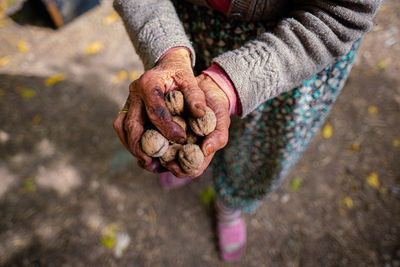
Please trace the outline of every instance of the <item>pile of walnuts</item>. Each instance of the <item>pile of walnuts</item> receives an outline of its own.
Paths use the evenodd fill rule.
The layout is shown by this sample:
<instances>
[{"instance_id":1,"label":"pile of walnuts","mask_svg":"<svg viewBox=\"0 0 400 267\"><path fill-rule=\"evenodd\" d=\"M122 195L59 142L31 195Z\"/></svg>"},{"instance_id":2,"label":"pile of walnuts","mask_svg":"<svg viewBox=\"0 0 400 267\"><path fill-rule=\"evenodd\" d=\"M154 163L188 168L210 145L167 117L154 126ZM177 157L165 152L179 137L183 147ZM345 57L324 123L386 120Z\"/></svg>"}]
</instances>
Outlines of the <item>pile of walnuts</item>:
<instances>
[{"instance_id":1,"label":"pile of walnuts","mask_svg":"<svg viewBox=\"0 0 400 267\"><path fill-rule=\"evenodd\" d=\"M204 156L198 144L201 142L201 138L208 135L215 130L216 124L216 117L213 111L208 107L206 107L206 114L200 118L195 118L187 116L184 112L184 99L183 94L179 91L171 91L165 95L164 100L168 109L173 116L173 121L182 127L187 134L187 138L183 144L179 144L168 140L159 132L153 128L145 131L141 138L141 146L143 151L149 156L155 158L159 158L161 164L164 166L169 162L178 158L178 161L182 169L187 173L193 175L197 173L200 170L204 163ZM190 127L186 127L188 123Z\"/></svg>"}]
</instances>

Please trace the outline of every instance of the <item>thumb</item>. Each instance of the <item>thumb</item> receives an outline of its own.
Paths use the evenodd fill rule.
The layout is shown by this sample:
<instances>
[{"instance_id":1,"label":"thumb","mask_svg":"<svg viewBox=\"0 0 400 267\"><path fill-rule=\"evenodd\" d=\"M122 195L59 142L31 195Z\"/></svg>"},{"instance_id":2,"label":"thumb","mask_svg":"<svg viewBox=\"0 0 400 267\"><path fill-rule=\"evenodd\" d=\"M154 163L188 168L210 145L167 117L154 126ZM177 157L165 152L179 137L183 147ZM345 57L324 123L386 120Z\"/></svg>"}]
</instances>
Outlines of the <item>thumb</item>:
<instances>
[{"instance_id":1,"label":"thumb","mask_svg":"<svg viewBox=\"0 0 400 267\"><path fill-rule=\"evenodd\" d=\"M184 95L185 101L190 114L195 117L201 117L205 115L206 99L203 91L200 89L194 76L189 78L187 74L185 78L177 74L176 82L181 91Z\"/></svg>"}]
</instances>

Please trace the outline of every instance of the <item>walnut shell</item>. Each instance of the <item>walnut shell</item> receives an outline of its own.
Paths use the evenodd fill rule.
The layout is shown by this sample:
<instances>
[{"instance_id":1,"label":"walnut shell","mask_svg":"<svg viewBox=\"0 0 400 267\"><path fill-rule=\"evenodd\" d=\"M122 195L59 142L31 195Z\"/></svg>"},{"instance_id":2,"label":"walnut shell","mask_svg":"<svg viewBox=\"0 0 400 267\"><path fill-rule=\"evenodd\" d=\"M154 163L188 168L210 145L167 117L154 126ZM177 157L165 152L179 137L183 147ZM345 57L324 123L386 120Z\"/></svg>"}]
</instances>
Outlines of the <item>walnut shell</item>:
<instances>
[{"instance_id":1,"label":"walnut shell","mask_svg":"<svg viewBox=\"0 0 400 267\"><path fill-rule=\"evenodd\" d=\"M190 130L187 132L187 136L186 143L189 144L196 144L199 138L195 133L192 133L194 132Z\"/></svg>"},{"instance_id":2,"label":"walnut shell","mask_svg":"<svg viewBox=\"0 0 400 267\"><path fill-rule=\"evenodd\" d=\"M188 144L186 145L185 145L179 150L178 157L181 168L187 173L190 174L195 174L200 170L204 163L204 156L199 146L194 144Z\"/></svg>"},{"instance_id":3,"label":"walnut shell","mask_svg":"<svg viewBox=\"0 0 400 267\"><path fill-rule=\"evenodd\" d=\"M189 118L189 124L194 133L198 135L199 136L205 136L215 130L216 124L216 117L213 111L208 107L206 107L206 113L203 117L199 118Z\"/></svg>"},{"instance_id":4,"label":"walnut shell","mask_svg":"<svg viewBox=\"0 0 400 267\"><path fill-rule=\"evenodd\" d=\"M179 115L183 112L184 108L184 97L182 93L182 92L176 90L170 92L165 95L164 100L166 104L167 108L168 108L172 115Z\"/></svg>"},{"instance_id":5,"label":"walnut shell","mask_svg":"<svg viewBox=\"0 0 400 267\"><path fill-rule=\"evenodd\" d=\"M162 157L167 150L169 145L168 140L161 134L155 130L148 130L142 135L141 140L141 145L142 149L148 156L155 157Z\"/></svg>"},{"instance_id":6,"label":"walnut shell","mask_svg":"<svg viewBox=\"0 0 400 267\"><path fill-rule=\"evenodd\" d=\"M186 133L187 127L186 121L182 118L183 117L178 116L173 116L172 119L175 123L179 124L184 130Z\"/></svg>"},{"instance_id":7,"label":"walnut shell","mask_svg":"<svg viewBox=\"0 0 400 267\"><path fill-rule=\"evenodd\" d=\"M161 158L160 156L160 161L163 166L167 165L165 164L176 159L178 152L182 147L182 145L175 143L171 144L170 144L167 150Z\"/></svg>"}]
</instances>

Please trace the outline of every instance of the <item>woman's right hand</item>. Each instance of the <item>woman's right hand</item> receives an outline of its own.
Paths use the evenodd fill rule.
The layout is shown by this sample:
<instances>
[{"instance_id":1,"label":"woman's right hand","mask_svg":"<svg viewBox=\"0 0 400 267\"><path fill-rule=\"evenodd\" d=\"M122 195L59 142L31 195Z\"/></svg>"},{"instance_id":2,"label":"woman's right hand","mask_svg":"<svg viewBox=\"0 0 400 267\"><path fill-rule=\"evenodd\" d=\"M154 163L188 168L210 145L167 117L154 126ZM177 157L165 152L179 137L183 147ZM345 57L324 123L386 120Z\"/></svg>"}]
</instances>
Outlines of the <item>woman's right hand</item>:
<instances>
[{"instance_id":1,"label":"woman's right hand","mask_svg":"<svg viewBox=\"0 0 400 267\"><path fill-rule=\"evenodd\" d=\"M140 139L144 131L144 125L147 117L167 139L180 143L185 140L186 134L182 128L176 123L172 121L172 117L165 104L164 99L164 95L168 92L174 90L180 90L184 95L186 106L190 114L195 117L202 117L205 113L206 102L203 91L199 88L191 66L191 61L189 53L186 49L182 48L171 51L161 59L153 69L147 71L137 80L131 83L129 90L129 94L123 111L119 114L114 122L113 126L125 148L133 154L138 160L138 165L152 172L156 172L160 169L160 165L157 160L153 160L142 151L140 144Z\"/></svg>"}]
</instances>

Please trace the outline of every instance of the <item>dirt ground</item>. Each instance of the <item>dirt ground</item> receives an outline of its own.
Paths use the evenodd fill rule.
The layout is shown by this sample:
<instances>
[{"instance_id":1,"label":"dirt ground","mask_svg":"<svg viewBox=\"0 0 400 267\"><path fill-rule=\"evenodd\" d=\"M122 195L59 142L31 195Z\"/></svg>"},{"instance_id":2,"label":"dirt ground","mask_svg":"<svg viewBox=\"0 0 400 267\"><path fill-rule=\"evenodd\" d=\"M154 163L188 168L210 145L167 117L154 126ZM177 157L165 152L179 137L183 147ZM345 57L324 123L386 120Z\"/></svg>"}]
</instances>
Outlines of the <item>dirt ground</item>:
<instances>
[{"instance_id":1,"label":"dirt ground","mask_svg":"<svg viewBox=\"0 0 400 267\"><path fill-rule=\"evenodd\" d=\"M142 73L142 66L129 41L120 20L113 12L110 1L103 1L101 5L58 30L26 24L19 24L7 18L0 20L0 266L226 266L217 255L211 212L200 198L211 182L207 175L178 190L164 191L158 183L157 177L136 167L135 160L124 150L112 128L112 121L126 99L128 83ZM345 88L331 111L323 128L277 191L271 194L255 215L247 215L248 247L245 257L233 266L400 266L400 37L400 1L387 0L377 17L375 29L365 37L355 65ZM329 125L333 133L329 137Z\"/></svg>"}]
</instances>

